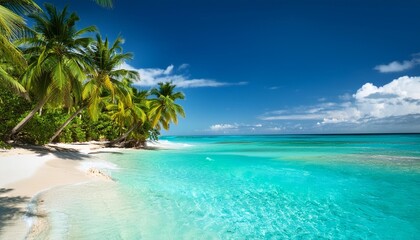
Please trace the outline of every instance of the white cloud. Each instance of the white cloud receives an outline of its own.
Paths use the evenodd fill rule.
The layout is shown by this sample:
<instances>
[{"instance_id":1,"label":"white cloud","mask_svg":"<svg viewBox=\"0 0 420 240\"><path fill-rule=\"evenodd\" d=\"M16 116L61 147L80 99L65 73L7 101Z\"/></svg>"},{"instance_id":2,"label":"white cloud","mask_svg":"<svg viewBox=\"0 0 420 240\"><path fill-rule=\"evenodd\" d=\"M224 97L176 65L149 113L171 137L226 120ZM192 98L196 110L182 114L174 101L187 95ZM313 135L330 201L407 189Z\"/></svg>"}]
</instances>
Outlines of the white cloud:
<instances>
[{"instance_id":1,"label":"white cloud","mask_svg":"<svg viewBox=\"0 0 420 240\"><path fill-rule=\"evenodd\" d=\"M415 63L415 62L406 60L401 63L397 61L394 61L388 64L379 65L375 66L375 68L374 69L382 73L397 72L403 71L411 68L414 67Z\"/></svg>"},{"instance_id":2,"label":"white cloud","mask_svg":"<svg viewBox=\"0 0 420 240\"><path fill-rule=\"evenodd\" d=\"M268 121L277 120L311 120L318 119L322 118L322 115L318 114L313 114L303 113L301 114L289 114L283 115L271 116L261 117L262 120L270 120Z\"/></svg>"},{"instance_id":3,"label":"white cloud","mask_svg":"<svg viewBox=\"0 0 420 240\"><path fill-rule=\"evenodd\" d=\"M224 123L226 124L215 124L210 126L210 131L218 132L222 132L226 133L234 131L240 131L245 132L251 130L251 131L255 131L255 130L263 127L263 125L261 124L240 124L236 123L230 124Z\"/></svg>"},{"instance_id":4,"label":"white cloud","mask_svg":"<svg viewBox=\"0 0 420 240\"><path fill-rule=\"evenodd\" d=\"M138 69L124 62L120 67L121 69L125 69L137 71L140 76L140 80L134 83L134 85L146 87L151 87L156 85L160 82L168 82L172 81L177 87L184 88L209 87L218 87L236 85L246 85L248 82L229 83L223 82L219 82L213 79L195 78L190 79L187 75L181 71L188 69L188 64L183 64L174 72L175 66L170 64L166 69L158 68L142 68Z\"/></svg>"},{"instance_id":5,"label":"white cloud","mask_svg":"<svg viewBox=\"0 0 420 240\"><path fill-rule=\"evenodd\" d=\"M276 132L280 131L285 130L285 128L279 127L276 126L276 127L269 128L268 130L271 131Z\"/></svg>"},{"instance_id":6,"label":"white cloud","mask_svg":"<svg viewBox=\"0 0 420 240\"><path fill-rule=\"evenodd\" d=\"M420 77L411 77L405 76L394 80L391 82L381 87L377 87L371 83L367 83L360 88L353 96L355 99L355 106L360 113L361 116L367 118L382 118L394 116L400 116L412 114L420 114Z\"/></svg>"},{"instance_id":7,"label":"white cloud","mask_svg":"<svg viewBox=\"0 0 420 240\"><path fill-rule=\"evenodd\" d=\"M352 98L351 94L347 93L344 94L339 96L339 99L344 101L348 101L352 99Z\"/></svg>"},{"instance_id":8,"label":"white cloud","mask_svg":"<svg viewBox=\"0 0 420 240\"><path fill-rule=\"evenodd\" d=\"M174 65L170 64L172 65L170 65L165 69L163 73L164 75L168 75L172 73L174 68Z\"/></svg>"},{"instance_id":9,"label":"white cloud","mask_svg":"<svg viewBox=\"0 0 420 240\"><path fill-rule=\"evenodd\" d=\"M405 60L401 62L397 61L394 61L387 64L378 65L374 67L374 69L382 73L399 72L404 71L410 69L419 64L420 64L420 59L418 54L415 54L413 59L409 60Z\"/></svg>"},{"instance_id":10,"label":"white cloud","mask_svg":"<svg viewBox=\"0 0 420 240\"><path fill-rule=\"evenodd\" d=\"M210 129L213 131L217 131L228 130L236 129L240 126L237 124L216 124L211 126L210 125Z\"/></svg>"},{"instance_id":11,"label":"white cloud","mask_svg":"<svg viewBox=\"0 0 420 240\"><path fill-rule=\"evenodd\" d=\"M189 64L183 63L185 64L181 64L178 68L178 70L180 70L187 69L189 66Z\"/></svg>"},{"instance_id":12,"label":"white cloud","mask_svg":"<svg viewBox=\"0 0 420 240\"><path fill-rule=\"evenodd\" d=\"M267 113L260 117L263 120L312 120L317 121L317 125L340 123L364 123L387 119L394 119L398 118L400 120L406 116L411 116L420 114L420 77L411 77L405 76L394 80L391 82L382 86L376 86L371 83L366 83L351 96L351 101L346 101L339 103L324 103L312 106L308 106L290 110L281 110Z\"/></svg>"}]
</instances>

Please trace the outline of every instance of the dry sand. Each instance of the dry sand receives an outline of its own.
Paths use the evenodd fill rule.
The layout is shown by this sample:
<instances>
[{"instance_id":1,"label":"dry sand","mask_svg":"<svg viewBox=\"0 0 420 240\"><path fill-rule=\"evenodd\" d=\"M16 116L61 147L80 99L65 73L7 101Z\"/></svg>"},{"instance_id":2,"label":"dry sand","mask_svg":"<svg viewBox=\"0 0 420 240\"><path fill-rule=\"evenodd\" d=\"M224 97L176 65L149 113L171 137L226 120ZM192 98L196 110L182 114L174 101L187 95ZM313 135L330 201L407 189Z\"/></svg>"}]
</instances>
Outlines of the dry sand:
<instances>
[{"instance_id":1,"label":"dry sand","mask_svg":"<svg viewBox=\"0 0 420 240\"><path fill-rule=\"evenodd\" d=\"M0 150L0 239L24 239L27 235L29 230L28 225L24 220L24 216L28 214L27 206L31 199L37 194L43 191L59 186L97 180L110 180L112 179L98 169L92 168L84 169L80 167L82 162L91 161L87 159L97 158L88 153L98 152L119 151L116 149L104 149L100 143L90 143L66 144L55 144L42 147L32 147L16 148L9 150ZM34 224L34 226L31 231L38 231L33 228L42 228L42 224ZM36 218L42 223L42 214Z\"/></svg>"}]
</instances>

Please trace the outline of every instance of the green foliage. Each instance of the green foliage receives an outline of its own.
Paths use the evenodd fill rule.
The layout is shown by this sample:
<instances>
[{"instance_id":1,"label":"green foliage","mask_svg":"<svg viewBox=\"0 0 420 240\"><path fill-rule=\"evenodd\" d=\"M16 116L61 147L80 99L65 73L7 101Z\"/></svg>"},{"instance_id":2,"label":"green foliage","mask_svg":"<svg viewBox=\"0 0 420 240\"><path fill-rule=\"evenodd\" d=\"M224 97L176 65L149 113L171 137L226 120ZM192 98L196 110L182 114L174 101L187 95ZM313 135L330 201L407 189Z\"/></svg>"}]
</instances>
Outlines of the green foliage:
<instances>
[{"instance_id":1,"label":"green foliage","mask_svg":"<svg viewBox=\"0 0 420 240\"><path fill-rule=\"evenodd\" d=\"M61 142L68 143L73 142L72 136L72 132L70 128L65 128L61 133L59 136L59 142Z\"/></svg>"},{"instance_id":2,"label":"green foliage","mask_svg":"<svg viewBox=\"0 0 420 240\"><path fill-rule=\"evenodd\" d=\"M88 129L83 129L82 126L82 120L79 118L75 118L70 126L70 127L72 131L72 136L73 142L85 142L86 140L86 135L85 131Z\"/></svg>"},{"instance_id":3,"label":"green foliage","mask_svg":"<svg viewBox=\"0 0 420 240\"><path fill-rule=\"evenodd\" d=\"M7 133L9 133L13 127L17 124L23 114L30 110L32 108L32 104L22 97L17 95L10 90L4 87L0 87L0 138L1 140L5 138Z\"/></svg>"},{"instance_id":4,"label":"green foliage","mask_svg":"<svg viewBox=\"0 0 420 240\"><path fill-rule=\"evenodd\" d=\"M10 139L33 144L44 144L55 139L61 142L79 142L95 140L100 141L108 140L125 141L127 146L141 146L148 139L157 140L160 128L169 129L170 124L177 124L179 116L186 117L183 108L174 101L185 98L182 92L175 92L175 85L171 83L160 83L158 88L154 88L150 91L139 91L131 85L139 77L137 72L120 68L121 64L133 58L132 54L123 52L122 48L123 40L119 37L111 44L107 38L103 39L93 26L78 30L75 23L79 21L77 14L68 12L66 7L61 12L50 4L45 4L46 12L35 12L39 9L32 0L21 2L30 7L27 12L35 25L34 29L27 29L19 15L0 16L0 134L0 139ZM4 17L14 18L20 25L15 24L17 29L25 28L32 34L16 37L15 43L20 45L19 50L9 39L11 35L10 27L1 22ZM112 6L112 0L94 0L104 6ZM96 42L85 34L90 32L97 32ZM32 103L19 95L31 96ZM0 140L0 149L9 146ZM0 3L0 8L5 4Z\"/></svg>"},{"instance_id":5,"label":"green foliage","mask_svg":"<svg viewBox=\"0 0 420 240\"><path fill-rule=\"evenodd\" d=\"M24 128L21 133L20 140L24 142L39 145L46 144L51 136L56 130L60 125L62 123L66 120L68 114L64 114L60 111L44 111L41 115L37 114L31 120Z\"/></svg>"},{"instance_id":6,"label":"green foliage","mask_svg":"<svg viewBox=\"0 0 420 240\"><path fill-rule=\"evenodd\" d=\"M111 120L109 116L105 113L101 113L98 121L94 121L89 118L87 113L77 117L63 130L59 137L59 142L80 142L94 140L107 140L114 139L120 135L119 128L117 124ZM49 139L60 126L63 123L67 120L70 114L60 109L44 109L41 115L37 113L34 117L23 129L19 136L18 141L38 145L48 143ZM0 86L0 139L4 139L10 131L32 108L34 104L19 96L10 90ZM5 148L9 146L1 140L0 143L0 148Z\"/></svg>"},{"instance_id":7,"label":"green foliage","mask_svg":"<svg viewBox=\"0 0 420 240\"><path fill-rule=\"evenodd\" d=\"M58 138L58 142L79 142L95 140L95 141L114 140L126 132L129 126L121 125L112 118L112 113L105 111L100 112L98 120L94 121L89 116L88 112L85 111L75 118L61 133ZM19 141L27 143L40 145L47 143L49 139L61 125L69 118L71 114L61 109L43 109L42 114L37 113L23 129L19 136ZM0 131L2 140L13 126L22 119L34 105L8 89L0 88L0 120L2 124L0 124ZM149 120L142 123L140 127L130 135L130 139L135 140L133 146L138 146L138 143L144 143L148 138L156 140L159 135L158 129L154 128ZM4 142L0 142L0 148L8 147Z\"/></svg>"},{"instance_id":8,"label":"green foliage","mask_svg":"<svg viewBox=\"0 0 420 240\"><path fill-rule=\"evenodd\" d=\"M101 113L99 117L98 121L93 121L85 115L84 120L82 123L82 127L85 131L86 135L86 138L88 141L95 140L99 141L110 140L117 138L120 134L118 125L113 121L110 118L107 114L103 113Z\"/></svg>"},{"instance_id":9,"label":"green foliage","mask_svg":"<svg viewBox=\"0 0 420 240\"><path fill-rule=\"evenodd\" d=\"M105 113L101 113L98 121L94 121L88 117L88 113L83 113L72 121L61 133L58 138L58 142L64 142L68 143L72 142L101 141L114 139L120 135L118 127ZM26 143L35 144L39 145L48 143L49 139L61 125L63 123L67 120L70 114L64 113L60 110L47 110L40 115L38 114L26 125L19 136L19 140Z\"/></svg>"},{"instance_id":10,"label":"green foliage","mask_svg":"<svg viewBox=\"0 0 420 240\"><path fill-rule=\"evenodd\" d=\"M68 143L73 142L83 142L87 141L86 135L85 131L89 130L83 127L83 122L80 116L73 119L73 120L61 133L59 136L59 142L64 142ZM69 115L65 116L68 117L68 116Z\"/></svg>"},{"instance_id":11,"label":"green foliage","mask_svg":"<svg viewBox=\"0 0 420 240\"><path fill-rule=\"evenodd\" d=\"M11 145L8 144L0 140L0 149L11 149Z\"/></svg>"}]
</instances>

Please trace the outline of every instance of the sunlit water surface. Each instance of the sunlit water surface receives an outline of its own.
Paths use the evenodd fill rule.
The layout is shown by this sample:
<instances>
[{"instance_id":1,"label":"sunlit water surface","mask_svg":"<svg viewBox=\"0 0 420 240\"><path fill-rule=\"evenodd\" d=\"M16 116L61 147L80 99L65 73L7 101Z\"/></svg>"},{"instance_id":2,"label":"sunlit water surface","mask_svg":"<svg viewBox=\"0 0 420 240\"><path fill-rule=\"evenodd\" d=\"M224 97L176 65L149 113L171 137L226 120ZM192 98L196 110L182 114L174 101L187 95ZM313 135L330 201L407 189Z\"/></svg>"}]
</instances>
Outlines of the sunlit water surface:
<instances>
[{"instance_id":1,"label":"sunlit water surface","mask_svg":"<svg viewBox=\"0 0 420 240\"><path fill-rule=\"evenodd\" d=\"M48 233L52 239L295 239L420 239L420 135L338 135L334 136L310 135L291 135L287 136L227 136L205 137L165 137L171 144L182 143L179 149L146 151L129 151L123 154L107 154L102 156L119 167L115 170L107 170L117 182L113 183L91 183L57 189L49 193L52 197L44 203L49 210L51 229Z\"/></svg>"}]
</instances>

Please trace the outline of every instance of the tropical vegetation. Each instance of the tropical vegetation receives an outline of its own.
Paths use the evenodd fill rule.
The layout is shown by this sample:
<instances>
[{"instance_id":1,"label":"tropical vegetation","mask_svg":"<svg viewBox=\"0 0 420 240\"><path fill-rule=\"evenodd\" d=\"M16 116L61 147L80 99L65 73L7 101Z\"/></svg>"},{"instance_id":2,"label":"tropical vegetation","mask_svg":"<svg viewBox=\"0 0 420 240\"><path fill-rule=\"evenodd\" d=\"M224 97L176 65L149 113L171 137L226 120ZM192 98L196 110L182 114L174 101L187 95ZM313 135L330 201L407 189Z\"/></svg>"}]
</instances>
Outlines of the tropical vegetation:
<instances>
[{"instance_id":1,"label":"tropical vegetation","mask_svg":"<svg viewBox=\"0 0 420 240\"><path fill-rule=\"evenodd\" d=\"M170 82L160 84L155 88L148 90L136 88L134 83L142 78L137 72L121 68L123 64L133 58L133 54L122 51L123 39L118 37L112 42L102 36L94 26L77 29L79 18L76 13L70 13L67 7L61 10L50 4L44 4L45 12L31 0L0 1L0 136L0 147L4 147L6 142L18 142L36 144L43 144L51 142L76 142L94 140L107 141L109 145L136 147L143 146L147 139L157 139L161 129L169 129L170 124L178 124L178 116L185 117L184 109L175 101L184 99L183 93L175 91L175 85ZM97 3L106 7L112 7L112 0L98 0ZM34 24L33 28L26 26L24 16L29 17Z\"/></svg>"}]
</instances>

